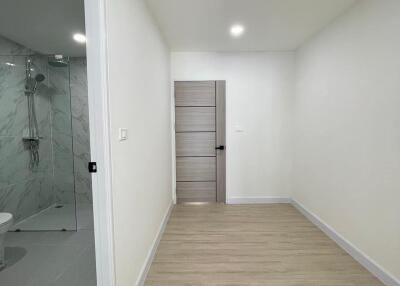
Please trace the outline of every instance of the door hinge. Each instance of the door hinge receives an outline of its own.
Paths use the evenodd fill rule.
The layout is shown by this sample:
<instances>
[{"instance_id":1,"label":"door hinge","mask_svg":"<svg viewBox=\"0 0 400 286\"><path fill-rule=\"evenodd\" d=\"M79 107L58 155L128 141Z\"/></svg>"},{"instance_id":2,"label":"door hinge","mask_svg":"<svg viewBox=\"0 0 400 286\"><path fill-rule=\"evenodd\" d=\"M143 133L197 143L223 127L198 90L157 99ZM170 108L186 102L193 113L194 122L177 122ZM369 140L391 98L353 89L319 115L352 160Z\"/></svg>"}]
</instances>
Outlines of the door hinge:
<instances>
[{"instance_id":1,"label":"door hinge","mask_svg":"<svg viewBox=\"0 0 400 286\"><path fill-rule=\"evenodd\" d=\"M88 166L89 173L97 173L97 162L90 162L89 161Z\"/></svg>"}]
</instances>

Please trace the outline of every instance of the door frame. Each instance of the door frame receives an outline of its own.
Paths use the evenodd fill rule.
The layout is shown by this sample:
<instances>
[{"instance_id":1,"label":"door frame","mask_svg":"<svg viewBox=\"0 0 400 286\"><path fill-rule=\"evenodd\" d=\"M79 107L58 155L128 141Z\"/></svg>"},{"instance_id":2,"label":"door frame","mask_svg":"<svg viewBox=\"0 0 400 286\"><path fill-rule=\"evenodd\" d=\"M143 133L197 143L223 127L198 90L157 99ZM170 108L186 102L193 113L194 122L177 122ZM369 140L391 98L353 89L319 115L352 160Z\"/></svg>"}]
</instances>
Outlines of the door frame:
<instances>
[{"instance_id":1,"label":"door frame","mask_svg":"<svg viewBox=\"0 0 400 286\"><path fill-rule=\"evenodd\" d=\"M226 81L217 80L216 83L216 146L224 146L224 150L217 150L217 202L222 203L226 203L226 148L227 150L226 143Z\"/></svg>"},{"instance_id":2,"label":"door frame","mask_svg":"<svg viewBox=\"0 0 400 286\"><path fill-rule=\"evenodd\" d=\"M85 21L87 42L86 46L87 56L88 96L90 136L91 160L97 162L97 173L92 174L93 213L94 219L95 248L97 285L100 286L115 286L115 275L114 236L113 230L112 191L112 172L110 140L111 136L110 128L109 105L108 66L107 58L106 17L107 9L106 0L84 0L85 14Z\"/></svg>"},{"instance_id":3,"label":"door frame","mask_svg":"<svg viewBox=\"0 0 400 286\"><path fill-rule=\"evenodd\" d=\"M216 82L216 123L217 145L221 145L225 146L225 149L220 156L216 156L217 160L217 203L227 203L226 177L226 104L226 80L221 80L197 79L195 80L186 78L182 79L172 78L171 82L171 144L172 184L172 196L174 204L177 204L176 185L176 153L175 130L175 82L184 81L212 81ZM222 109L218 110L218 106L223 107ZM223 127L223 130L217 131Z\"/></svg>"}]
</instances>

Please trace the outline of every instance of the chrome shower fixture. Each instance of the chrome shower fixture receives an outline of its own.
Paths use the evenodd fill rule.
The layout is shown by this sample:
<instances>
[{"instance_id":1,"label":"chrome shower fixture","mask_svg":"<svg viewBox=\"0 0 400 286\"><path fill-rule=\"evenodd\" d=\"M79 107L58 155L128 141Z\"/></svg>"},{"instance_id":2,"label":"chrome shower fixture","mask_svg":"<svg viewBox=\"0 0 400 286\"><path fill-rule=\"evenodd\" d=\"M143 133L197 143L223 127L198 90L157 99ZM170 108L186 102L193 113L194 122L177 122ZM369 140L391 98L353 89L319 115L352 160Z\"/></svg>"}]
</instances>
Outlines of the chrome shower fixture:
<instances>
[{"instance_id":1,"label":"chrome shower fixture","mask_svg":"<svg viewBox=\"0 0 400 286\"><path fill-rule=\"evenodd\" d=\"M48 57L48 61L49 65L53 66L54 67L67 67L69 63L69 58L62 55L53 55Z\"/></svg>"},{"instance_id":2,"label":"chrome shower fixture","mask_svg":"<svg viewBox=\"0 0 400 286\"><path fill-rule=\"evenodd\" d=\"M38 167L40 159L39 156L39 140L40 138L38 124L36 116L35 99L35 94L37 90L38 84L45 80L45 75L38 73L33 79L32 74L32 59L28 57L26 59L26 69L25 90L25 94L27 98L28 108L28 133L23 138L23 140L28 147L30 152L30 160L29 167L32 169Z\"/></svg>"}]
</instances>

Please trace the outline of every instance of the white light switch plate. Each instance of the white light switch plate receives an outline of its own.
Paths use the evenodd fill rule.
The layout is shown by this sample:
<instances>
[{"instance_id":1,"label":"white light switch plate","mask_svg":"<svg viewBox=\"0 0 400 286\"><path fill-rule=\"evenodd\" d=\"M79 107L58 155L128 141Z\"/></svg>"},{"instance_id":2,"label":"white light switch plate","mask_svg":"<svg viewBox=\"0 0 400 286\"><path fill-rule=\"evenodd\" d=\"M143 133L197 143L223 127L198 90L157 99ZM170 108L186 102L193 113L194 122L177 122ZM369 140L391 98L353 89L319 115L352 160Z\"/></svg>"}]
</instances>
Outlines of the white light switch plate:
<instances>
[{"instance_id":1,"label":"white light switch plate","mask_svg":"<svg viewBox=\"0 0 400 286\"><path fill-rule=\"evenodd\" d=\"M123 141L128 139L128 129L126 128L119 128L119 141Z\"/></svg>"}]
</instances>

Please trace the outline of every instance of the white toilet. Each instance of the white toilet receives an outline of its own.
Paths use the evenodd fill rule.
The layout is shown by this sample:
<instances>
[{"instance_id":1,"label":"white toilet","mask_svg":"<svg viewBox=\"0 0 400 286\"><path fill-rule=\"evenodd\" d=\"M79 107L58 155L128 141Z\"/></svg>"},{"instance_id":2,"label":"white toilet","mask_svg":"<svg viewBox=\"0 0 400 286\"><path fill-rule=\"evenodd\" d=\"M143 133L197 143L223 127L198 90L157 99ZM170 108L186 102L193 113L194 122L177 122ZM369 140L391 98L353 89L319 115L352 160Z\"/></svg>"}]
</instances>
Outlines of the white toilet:
<instances>
[{"instance_id":1,"label":"white toilet","mask_svg":"<svg viewBox=\"0 0 400 286\"><path fill-rule=\"evenodd\" d=\"M9 230L13 223L13 215L9 213L0 213L0 269L4 268L6 265L4 255L4 244L5 236L8 230Z\"/></svg>"}]
</instances>

